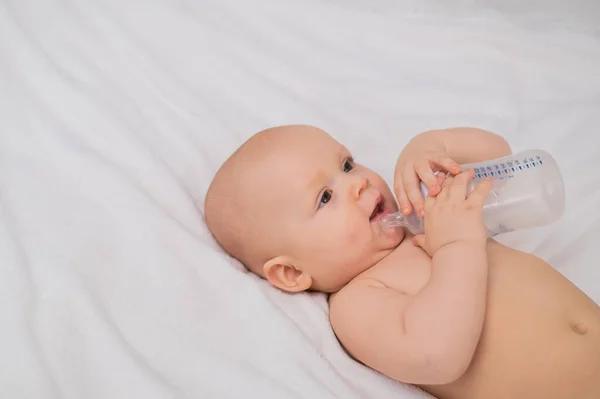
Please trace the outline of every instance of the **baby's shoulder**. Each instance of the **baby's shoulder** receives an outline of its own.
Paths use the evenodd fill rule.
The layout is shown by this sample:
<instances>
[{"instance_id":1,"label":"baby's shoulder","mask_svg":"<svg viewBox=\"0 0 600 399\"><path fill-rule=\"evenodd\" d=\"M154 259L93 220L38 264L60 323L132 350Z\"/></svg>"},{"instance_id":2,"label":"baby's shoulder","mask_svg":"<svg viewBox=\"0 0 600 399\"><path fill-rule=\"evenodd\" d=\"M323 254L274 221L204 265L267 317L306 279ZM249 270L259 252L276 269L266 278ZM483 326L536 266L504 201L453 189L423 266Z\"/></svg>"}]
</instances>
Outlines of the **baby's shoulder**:
<instances>
[{"instance_id":1,"label":"baby's shoulder","mask_svg":"<svg viewBox=\"0 0 600 399\"><path fill-rule=\"evenodd\" d=\"M358 276L337 292L330 295L329 299L330 317L335 315L340 316L345 318L350 315L356 315L357 308L363 308L367 303L371 302L371 298L379 296L381 291L389 290L389 288L382 279L378 277L378 273L370 273L372 274Z\"/></svg>"},{"instance_id":2,"label":"baby's shoulder","mask_svg":"<svg viewBox=\"0 0 600 399\"><path fill-rule=\"evenodd\" d=\"M329 304L330 308L337 308L349 305L349 304L354 302L358 298L366 294L373 289L380 288L385 288L386 286L383 282L376 278L371 276L358 276L352 280L336 293L330 295L329 300Z\"/></svg>"},{"instance_id":3,"label":"baby's shoulder","mask_svg":"<svg viewBox=\"0 0 600 399\"><path fill-rule=\"evenodd\" d=\"M393 292L405 295L412 295L420 291L429 280L431 276L431 259L423 250L413 247L406 249L397 249L363 273L355 278L337 293L330 297L330 307L338 307L338 308L359 306L365 302L365 297L387 297Z\"/></svg>"},{"instance_id":4,"label":"baby's shoulder","mask_svg":"<svg viewBox=\"0 0 600 399\"><path fill-rule=\"evenodd\" d=\"M368 342L372 339L374 330L378 330L380 326L387 326L390 314L401 316L409 303L410 297L396 290L377 278L364 277L351 282L335 294L330 296L329 317L331 325L340 342L349 349L369 348Z\"/></svg>"}]
</instances>

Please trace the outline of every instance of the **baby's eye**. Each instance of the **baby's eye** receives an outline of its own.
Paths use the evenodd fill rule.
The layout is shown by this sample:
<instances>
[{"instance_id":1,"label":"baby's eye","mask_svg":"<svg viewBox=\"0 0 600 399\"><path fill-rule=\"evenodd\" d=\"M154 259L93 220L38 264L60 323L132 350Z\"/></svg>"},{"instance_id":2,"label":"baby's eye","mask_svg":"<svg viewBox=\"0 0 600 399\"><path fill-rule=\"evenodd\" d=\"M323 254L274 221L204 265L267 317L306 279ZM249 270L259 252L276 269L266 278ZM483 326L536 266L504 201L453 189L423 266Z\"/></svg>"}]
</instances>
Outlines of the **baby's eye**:
<instances>
[{"instance_id":1,"label":"baby's eye","mask_svg":"<svg viewBox=\"0 0 600 399\"><path fill-rule=\"evenodd\" d=\"M354 168L354 160L350 157L344 161L343 168L343 170L346 174Z\"/></svg>"},{"instance_id":2,"label":"baby's eye","mask_svg":"<svg viewBox=\"0 0 600 399\"><path fill-rule=\"evenodd\" d=\"M319 208L323 206L328 203L331 200L332 196L332 192L329 190L325 190L321 196L319 203Z\"/></svg>"}]
</instances>

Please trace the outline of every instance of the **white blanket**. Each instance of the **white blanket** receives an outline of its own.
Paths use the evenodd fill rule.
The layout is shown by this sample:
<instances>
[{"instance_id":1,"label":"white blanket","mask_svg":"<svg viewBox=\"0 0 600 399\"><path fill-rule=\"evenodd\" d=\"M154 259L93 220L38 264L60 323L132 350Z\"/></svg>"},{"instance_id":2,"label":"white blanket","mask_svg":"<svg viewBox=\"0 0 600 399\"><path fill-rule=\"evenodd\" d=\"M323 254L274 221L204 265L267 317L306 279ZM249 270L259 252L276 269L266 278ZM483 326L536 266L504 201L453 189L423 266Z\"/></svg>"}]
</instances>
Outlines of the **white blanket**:
<instances>
[{"instance_id":1,"label":"white blanket","mask_svg":"<svg viewBox=\"0 0 600 399\"><path fill-rule=\"evenodd\" d=\"M227 156L255 131L278 124L307 123L322 127L353 150L357 159L379 172L390 182L396 157L409 138L426 129L456 126L478 126L503 134L515 149L543 148L554 154L563 172L568 196L566 214L552 226L508 234L501 241L545 258L595 300L600 301L597 248L600 237L600 129L600 23L598 2L466 2L423 1L321 0L227 0L67 1L3 0L0 7L0 398L147 398L423 398L424 393L389 380L349 359L329 328L326 301L322 295L285 295L247 273L219 249L203 224L203 197L214 173Z\"/></svg>"}]
</instances>

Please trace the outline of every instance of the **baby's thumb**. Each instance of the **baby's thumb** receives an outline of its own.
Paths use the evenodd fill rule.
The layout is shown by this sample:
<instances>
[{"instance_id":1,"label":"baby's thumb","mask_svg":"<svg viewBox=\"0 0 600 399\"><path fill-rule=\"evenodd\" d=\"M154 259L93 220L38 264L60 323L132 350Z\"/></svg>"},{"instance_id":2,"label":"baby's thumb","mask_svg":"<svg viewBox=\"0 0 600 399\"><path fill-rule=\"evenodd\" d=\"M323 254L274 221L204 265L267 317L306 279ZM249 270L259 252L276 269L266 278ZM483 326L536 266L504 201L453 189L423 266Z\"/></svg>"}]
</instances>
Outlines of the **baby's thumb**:
<instances>
[{"instance_id":1,"label":"baby's thumb","mask_svg":"<svg viewBox=\"0 0 600 399\"><path fill-rule=\"evenodd\" d=\"M421 247L422 249L426 251L425 246L425 241L426 239L424 234L417 234L419 235L415 235L412 240L413 245Z\"/></svg>"}]
</instances>

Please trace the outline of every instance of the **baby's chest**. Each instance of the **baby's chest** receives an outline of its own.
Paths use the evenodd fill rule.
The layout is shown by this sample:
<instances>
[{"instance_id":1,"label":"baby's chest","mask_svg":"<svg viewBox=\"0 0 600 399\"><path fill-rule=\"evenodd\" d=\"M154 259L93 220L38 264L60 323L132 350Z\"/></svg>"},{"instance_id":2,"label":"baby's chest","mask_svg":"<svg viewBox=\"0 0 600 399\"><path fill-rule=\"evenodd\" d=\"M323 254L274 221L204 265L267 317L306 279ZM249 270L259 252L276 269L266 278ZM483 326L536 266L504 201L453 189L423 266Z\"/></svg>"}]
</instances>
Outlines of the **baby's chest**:
<instances>
[{"instance_id":1,"label":"baby's chest","mask_svg":"<svg viewBox=\"0 0 600 399\"><path fill-rule=\"evenodd\" d=\"M383 260L375 267L371 269L370 277L376 279L391 288L409 295L415 295L423 289L430 280L432 263L430 258L420 249L414 248L414 250L404 251L401 252L397 251L391 254Z\"/></svg>"}]
</instances>

